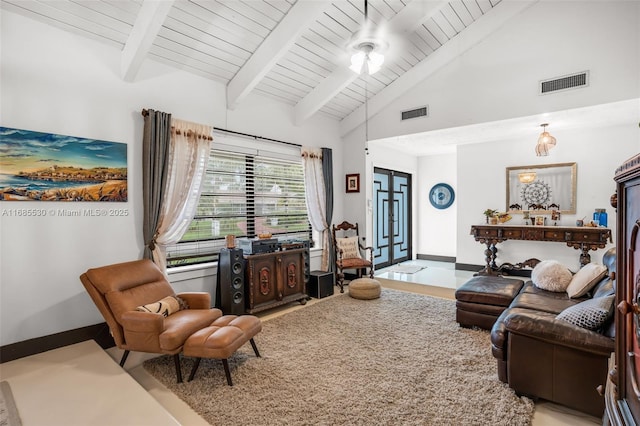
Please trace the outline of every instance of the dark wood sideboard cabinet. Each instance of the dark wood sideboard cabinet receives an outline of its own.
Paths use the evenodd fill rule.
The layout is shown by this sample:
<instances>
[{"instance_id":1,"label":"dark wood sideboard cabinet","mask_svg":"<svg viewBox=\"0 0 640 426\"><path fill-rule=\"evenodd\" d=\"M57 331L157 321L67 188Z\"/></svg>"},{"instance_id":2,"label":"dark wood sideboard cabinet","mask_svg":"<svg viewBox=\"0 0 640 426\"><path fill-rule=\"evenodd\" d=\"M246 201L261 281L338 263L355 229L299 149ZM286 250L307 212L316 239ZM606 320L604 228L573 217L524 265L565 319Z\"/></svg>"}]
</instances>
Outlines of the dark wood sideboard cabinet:
<instances>
[{"instance_id":1,"label":"dark wood sideboard cabinet","mask_svg":"<svg viewBox=\"0 0 640 426\"><path fill-rule=\"evenodd\" d=\"M616 170L615 178L616 184L616 194L612 199L612 206L617 197L617 238L616 248L617 252L616 279L616 302L617 308L615 313L616 331L615 353L610 362L610 369L605 394L606 409L603 423L617 425L635 425L640 419L640 291L640 154L626 162Z\"/></svg>"},{"instance_id":2,"label":"dark wood sideboard cabinet","mask_svg":"<svg viewBox=\"0 0 640 426\"><path fill-rule=\"evenodd\" d=\"M299 300L303 305L308 298L305 279L305 257L306 249L302 248L246 256L246 274L249 294L247 302L247 313L254 313Z\"/></svg>"}]
</instances>

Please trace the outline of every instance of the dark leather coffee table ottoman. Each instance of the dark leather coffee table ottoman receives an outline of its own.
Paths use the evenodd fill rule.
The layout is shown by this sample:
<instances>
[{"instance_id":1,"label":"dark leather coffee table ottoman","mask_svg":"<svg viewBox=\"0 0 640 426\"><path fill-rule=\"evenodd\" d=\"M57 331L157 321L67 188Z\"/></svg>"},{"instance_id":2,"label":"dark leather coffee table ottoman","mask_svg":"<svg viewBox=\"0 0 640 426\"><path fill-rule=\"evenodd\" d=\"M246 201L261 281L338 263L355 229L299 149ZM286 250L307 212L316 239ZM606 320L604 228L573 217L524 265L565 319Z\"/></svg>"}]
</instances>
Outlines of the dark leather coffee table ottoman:
<instances>
[{"instance_id":1,"label":"dark leather coffee table ottoman","mask_svg":"<svg viewBox=\"0 0 640 426\"><path fill-rule=\"evenodd\" d=\"M522 279L488 275L486 276L476 276L470 279L455 292L456 302L456 321L463 327L471 327L475 326L483 329L490 330L498 317L510 304L520 291L524 284Z\"/></svg>"}]
</instances>

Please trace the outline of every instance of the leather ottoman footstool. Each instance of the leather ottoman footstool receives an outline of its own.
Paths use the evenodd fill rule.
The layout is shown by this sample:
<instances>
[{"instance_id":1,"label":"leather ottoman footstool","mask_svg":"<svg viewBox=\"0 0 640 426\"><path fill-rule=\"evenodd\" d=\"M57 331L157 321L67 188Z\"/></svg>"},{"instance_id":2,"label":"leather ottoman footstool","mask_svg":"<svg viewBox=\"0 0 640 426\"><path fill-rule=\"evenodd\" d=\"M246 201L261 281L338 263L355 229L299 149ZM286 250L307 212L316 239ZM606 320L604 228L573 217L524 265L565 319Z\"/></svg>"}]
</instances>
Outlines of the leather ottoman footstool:
<instances>
[{"instance_id":1,"label":"leather ottoman footstool","mask_svg":"<svg viewBox=\"0 0 640 426\"><path fill-rule=\"evenodd\" d=\"M263 329L260 319L251 315L225 315L215 320L211 325L196 332L187 339L183 348L183 355L197 358L194 364L188 380L193 380L202 358L208 358L221 359L223 364L228 385L233 386L227 359L239 348L249 341L257 358L261 356L253 338L257 334Z\"/></svg>"},{"instance_id":2,"label":"leather ottoman footstool","mask_svg":"<svg viewBox=\"0 0 640 426\"><path fill-rule=\"evenodd\" d=\"M498 317L511 303L521 290L524 284L521 279L498 276L477 276L470 279L455 292L456 302L456 321L463 327L470 327L475 326L483 329L490 330Z\"/></svg>"}]
</instances>

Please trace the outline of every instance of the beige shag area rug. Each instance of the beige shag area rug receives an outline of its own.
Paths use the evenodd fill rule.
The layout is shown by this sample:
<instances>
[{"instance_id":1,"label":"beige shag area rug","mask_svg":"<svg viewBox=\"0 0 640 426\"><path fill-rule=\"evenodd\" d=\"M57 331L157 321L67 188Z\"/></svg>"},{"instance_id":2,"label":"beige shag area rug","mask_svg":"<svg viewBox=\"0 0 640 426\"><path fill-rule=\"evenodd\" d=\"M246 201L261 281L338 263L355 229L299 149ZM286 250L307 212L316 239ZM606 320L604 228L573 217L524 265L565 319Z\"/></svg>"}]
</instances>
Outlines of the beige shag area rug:
<instances>
[{"instance_id":1,"label":"beige shag area rug","mask_svg":"<svg viewBox=\"0 0 640 426\"><path fill-rule=\"evenodd\" d=\"M256 358L249 344L245 345L229 361L234 387L227 386L221 361L203 359L194 381L177 385L172 357L165 356L146 361L143 366L212 425L520 425L530 425L534 407L532 400L519 397L497 378L495 360L491 355L489 334L484 331L460 328L455 321L455 301L387 289L383 289L380 300L355 300L346 294L333 297L264 322L262 331L255 339L263 358ZM192 360L184 357L182 364L185 377L191 372Z\"/></svg>"}]
</instances>

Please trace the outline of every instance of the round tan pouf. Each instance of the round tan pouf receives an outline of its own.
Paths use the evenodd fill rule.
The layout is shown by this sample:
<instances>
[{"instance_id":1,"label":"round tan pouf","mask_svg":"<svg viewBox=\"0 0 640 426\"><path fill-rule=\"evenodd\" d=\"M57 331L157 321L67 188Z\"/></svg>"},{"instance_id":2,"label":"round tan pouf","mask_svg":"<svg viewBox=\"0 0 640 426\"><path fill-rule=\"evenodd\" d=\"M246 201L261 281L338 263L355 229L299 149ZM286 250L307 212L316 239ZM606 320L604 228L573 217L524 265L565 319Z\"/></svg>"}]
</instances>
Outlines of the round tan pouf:
<instances>
[{"instance_id":1,"label":"round tan pouf","mask_svg":"<svg viewBox=\"0 0 640 426\"><path fill-rule=\"evenodd\" d=\"M349 290L349 295L354 298L358 299L367 300L379 298L381 293L381 284L377 280L369 278L358 278L350 282L348 286Z\"/></svg>"}]
</instances>

